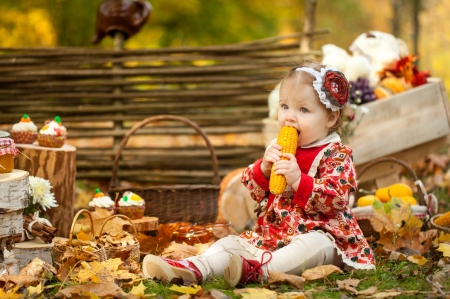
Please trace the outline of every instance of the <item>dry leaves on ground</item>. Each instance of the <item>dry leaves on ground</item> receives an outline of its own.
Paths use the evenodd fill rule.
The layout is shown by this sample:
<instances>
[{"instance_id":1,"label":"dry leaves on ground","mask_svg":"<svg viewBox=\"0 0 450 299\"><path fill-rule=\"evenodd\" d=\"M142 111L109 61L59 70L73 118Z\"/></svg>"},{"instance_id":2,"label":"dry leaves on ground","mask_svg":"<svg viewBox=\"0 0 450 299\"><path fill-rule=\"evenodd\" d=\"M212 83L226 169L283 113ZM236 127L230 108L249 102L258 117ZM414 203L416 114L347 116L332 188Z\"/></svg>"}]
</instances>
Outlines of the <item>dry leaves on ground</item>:
<instances>
[{"instance_id":1,"label":"dry leaves on ground","mask_svg":"<svg viewBox=\"0 0 450 299\"><path fill-rule=\"evenodd\" d=\"M314 268L305 270L302 274L302 278L303 277L307 280L314 280L326 278L328 276L333 273L343 273L343 272L339 267L332 265L321 265L323 266L318 266Z\"/></svg>"}]
</instances>

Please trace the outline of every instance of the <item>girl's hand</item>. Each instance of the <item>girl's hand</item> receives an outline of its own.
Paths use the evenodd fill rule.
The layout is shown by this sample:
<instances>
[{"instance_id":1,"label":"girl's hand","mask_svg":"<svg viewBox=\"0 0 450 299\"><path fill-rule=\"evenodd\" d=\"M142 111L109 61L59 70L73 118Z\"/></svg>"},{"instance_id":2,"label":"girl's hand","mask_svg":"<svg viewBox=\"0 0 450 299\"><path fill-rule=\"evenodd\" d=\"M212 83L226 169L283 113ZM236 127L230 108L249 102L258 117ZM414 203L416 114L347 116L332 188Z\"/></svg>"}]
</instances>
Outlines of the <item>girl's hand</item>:
<instances>
[{"instance_id":1,"label":"girl's hand","mask_svg":"<svg viewBox=\"0 0 450 299\"><path fill-rule=\"evenodd\" d=\"M271 168L273 164L274 163L280 160L282 155L281 150L281 146L276 143L275 139L267 148L263 157L263 160L261 164L261 170L266 178L270 177Z\"/></svg>"},{"instance_id":2,"label":"girl's hand","mask_svg":"<svg viewBox=\"0 0 450 299\"><path fill-rule=\"evenodd\" d=\"M281 159L275 163L274 169L274 173L277 174L284 175L286 179L287 185L292 186L295 191L297 191L300 181L301 172L294 155L287 153L286 153L282 155L290 160L281 160Z\"/></svg>"}]
</instances>

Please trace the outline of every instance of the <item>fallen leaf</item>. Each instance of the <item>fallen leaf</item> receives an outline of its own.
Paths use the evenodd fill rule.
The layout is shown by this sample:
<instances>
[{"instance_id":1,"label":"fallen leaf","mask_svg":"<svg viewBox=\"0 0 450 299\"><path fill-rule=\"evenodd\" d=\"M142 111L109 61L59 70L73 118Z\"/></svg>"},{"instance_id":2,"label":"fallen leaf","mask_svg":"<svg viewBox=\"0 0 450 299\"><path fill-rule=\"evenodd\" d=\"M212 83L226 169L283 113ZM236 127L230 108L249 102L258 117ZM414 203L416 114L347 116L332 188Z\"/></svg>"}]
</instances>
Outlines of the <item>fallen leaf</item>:
<instances>
[{"instance_id":1,"label":"fallen leaf","mask_svg":"<svg viewBox=\"0 0 450 299\"><path fill-rule=\"evenodd\" d=\"M443 232L441 231L438 236L433 242L436 244L443 243L450 243L450 233Z\"/></svg>"},{"instance_id":2,"label":"fallen leaf","mask_svg":"<svg viewBox=\"0 0 450 299\"><path fill-rule=\"evenodd\" d=\"M176 292L184 294L190 294L194 295L198 293L198 292L202 290L202 287L197 285L186 286L172 285L169 289Z\"/></svg>"},{"instance_id":3,"label":"fallen leaf","mask_svg":"<svg viewBox=\"0 0 450 299\"><path fill-rule=\"evenodd\" d=\"M39 278L47 278L51 279L56 272L57 272L55 268L51 265L38 258L35 258L23 268L20 270L19 275L28 275L33 276Z\"/></svg>"},{"instance_id":4,"label":"fallen leaf","mask_svg":"<svg viewBox=\"0 0 450 299\"><path fill-rule=\"evenodd\" d=\"M56 297L63 297L70 298L81 293L85 295L92 294L101 298L122 298L125 294L119 286L114 283L110 282L103 282L105 283L77 285L65 288L60 290L56 295Z\"/></svg>"},{"instance_id":5,"label":"fallen leaf","mask_svg":"<svg viewBox=\"0 0 450 299\"><path fill-rule=\"evenodd\" d=\"M352 294L356 294L359 292L354 288L356 288L360 281L359 279L347 279L345 280L336 280L336 283L340 290L341 289L349 292Z\"/></svg>"},{"instance_id":6,"label":"fallen leaf","mask_svg":"<svg viewBox=\"0 0 450 299\"><path fill-rule=\"evenodd\" d=\"M411 256L408 256L407 259L411 262L417 264L421 266L425 264L428 260L424 257L419 255L415 255Z\"/></svg>"},{"instance_id":7,"label":"fallen leaf","mask_svg":"<svg viewBox=\"0 0 450 299\"><path fill-rule=\"evenodd\" d=\"M359 291L358 291L357 295L372 295L376 293L377 292L377 288L376 286L372 286L365 290Z\"/></svg>"},{"instance_id":8,"label":"fallen leaf","mask_svg":"<svg viewBox=\"0 0 450 299\"><path fill-rule=\"evenodd\" d=\"M439 246L440 247L436 250L443 252L443 256L446 257L450 257L450 244L446 243L440 243Z\"/></svg>"},{"instance_id":9,"label":"fallen leaf","mask_svg":"<svg viewBox=\"0 0 450 299\"><path fill-rule=\"evenodd\" d=\"M302 289L306 280L305 278L297 275L292 275L281 272L270 270L268 270L268 282L269 284L278 283L288 283L294 286L298 289Z\"/></svg>"},{"instance_id":10,"label":"fallen leaf","mask_svg":"<svg viewBox=\"0 0 450 299\"><path fill-rule=\"evenodd\" d=\"M20 294L16 293L19 287L17 285L13 290L7 291L6 292L2 289L0 287L0 298L5 299L15 299L24 298L26 297L22 294Z\"/></svg>"},{"instance_id":11,"label":"fallen leaf","mask_svg":"<svg viewBox=\"0 0 450 299\"><path fill-rule=\"evenodd\" d=\"M132 294L138 297L142 297L144 295L146 287L143 285L142 280L139 285L135 286L133 286L132 290L128 293L131 294Z\"/></svg>"},{"instance_id":12,"label":"fallen leaf","mask_svg":"<svg viewBox=\"0 0 450 299\"><path fill-rule=\"evenodd\" d=\"M6 284L7 285L10 285L19 287L23 287L36 286L40 283L38 278L28 275L3 275L1 276L0 277L0 288L4 288Z\"/></svg>"},{"instance_id":13,"label":"fallen leaf","mask_svg":"<svg viewBox=\"0 0 450 299\"><path fill-rule=\"evenodd\" d=\"M306 293L300 292L285 292L287 293L278 294L277 299L308 299L308 297L304 294Z\"/></svg>"},{"instance_id":14,"label":"fallen leaf","mask_svg":"<svg viewBox=\"0 0 450 299\"><path fill-rule=\"evenodd\" d=\"M392 251L389 257L389 260L400 261L406 260L407 258L408 257L404 254L399 252L393 251Z\"/></svg>"},{"instance_id":15,"label":"fallen leaf","mask_svg":"<svg viewBox=\"0 0 450 299\"><path fill-rule=\"evenodd\" d=\"M276 299L277 297L277 292L266 289L260 288L245 288L243 289L236 289L233 291L235 295L241 295L243 299Z\"/></svg>"},{"instance_id":16,"label":"fallen leaf","mask_svg":"<svg viewBox=\"0 0 450 299\"><path fill-rule=\"evenodd\" d=\"M402 292L396 291L384 291L386 292L381 292L374 294L365 298L375 298L377 299L382 298L392 298L396 296L398 296L402 294Z\"/></svg>"},{"instance_id":17,"label":"fallen leaf","mask_svg":"<svg viewBox=\"0 0 450 299\"><path fill-rule=\"evenodd\" d=\"M43 290L42 285L40 282L37 287L30 286L27 288L28 292L28 296L36 296L42 293Z\"/></svg>"},{"instance_id":18,"label":"fallen leaf","mask_svg":"<svg viewBox=\"0 0 450 299\"><path fill-rule=\"evenodd\" d=\"M189 245L185 243L180 244L182 243L171 242L169 246L162 251L161 256L167 258L176 260L180 260L197 255L198 251L196 247L194 246Z\"/></svg>"},{"instance_id":19,"label":"fallen leaf","mask_svg":"<svg viewBox=\"0 0 450 299\"><path fill-rule=\"evenodd\" d=\"M302 277L306 278L307 280L311 280L322 279L333 273L338 272L336 273L340 273L344 272L338 267L333 265L322 265L314 268L305 270L302 274Z\"/></svg>"}]
</instances>

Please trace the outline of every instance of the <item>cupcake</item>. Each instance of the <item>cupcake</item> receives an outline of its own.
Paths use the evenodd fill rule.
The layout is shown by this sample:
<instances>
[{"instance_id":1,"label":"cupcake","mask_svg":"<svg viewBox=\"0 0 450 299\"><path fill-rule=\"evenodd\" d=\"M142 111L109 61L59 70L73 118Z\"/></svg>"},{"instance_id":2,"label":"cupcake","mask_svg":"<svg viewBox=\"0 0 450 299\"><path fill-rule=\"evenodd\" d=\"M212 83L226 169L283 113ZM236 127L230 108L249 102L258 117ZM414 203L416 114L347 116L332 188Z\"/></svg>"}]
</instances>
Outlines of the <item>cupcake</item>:
<instances>
[{"instance_id":1,"label":"cupcake","mask_svg":"<svg viewBox=\"0 0 450 299\"><path fill-rule=\"evenodd\" d=\"M114 210L115 204L115 202L108 196L106 196L97 188L94 195L93 199L89 202L89 206L92 208L98 208L110 210Z\"/></svg>"},{"instance_id":2,"label":"cupcake","mask_svg":"<svg viewBox=\"0 0 450 299\"><path fill-rule=\"evenodd\" d=\"M137 219L141 219L144 215L145 209L145 201L138 195L129 191L125 191L122 198L118 201L117 206L117 213L124 215L133 220Z\"/></svg>"},{"instance_id":3,"label":"cupcake","mask_svg":"<svg viewBox=\"0 0 450 299\"><path fill-rule=\"evenodd\" d=\"M20 122L13 125L12 130L9 131L12 139L17 143L28 144L32 144L36 139L38 134L37 131L37 127L30 118L27 114L23 114L22 118L21 118Z\"/></svg>"},{"instance_id":4,"label":"cupcake","mask_svg":"<svg viewBox=\"0 0 450 299\"><path fill-rule=\"evenodd\" d=\"M56 116L52 121L44 125L40 130L38 136L38 141L40 146L46 147L59 148L63 146L67 137L67 130L62 124L60 117Z\"/></svg>"}]
</instances>

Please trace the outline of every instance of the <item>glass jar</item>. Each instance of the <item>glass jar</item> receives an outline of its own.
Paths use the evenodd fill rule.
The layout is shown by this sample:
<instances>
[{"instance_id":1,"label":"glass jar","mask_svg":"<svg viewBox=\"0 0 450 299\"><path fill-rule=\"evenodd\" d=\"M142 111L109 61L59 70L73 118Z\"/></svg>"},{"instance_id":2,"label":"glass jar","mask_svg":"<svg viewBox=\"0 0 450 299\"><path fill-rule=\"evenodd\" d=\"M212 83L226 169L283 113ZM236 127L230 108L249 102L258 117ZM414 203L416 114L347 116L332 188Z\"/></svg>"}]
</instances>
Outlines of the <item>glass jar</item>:
<instances>
[{"instance_id":1,"label":"glass jar","mask_svg":"<svg viewBox=\"0 0 450 299\"><path fill-rule=\"evenodd\" d=\"M9 138L9 133L4 131L0 131L0 173L7 173L11 172L14 168L14 159L15 155L17 152L13 139Z\"/></svg>"},{"instance_id":2,"label":"glass jar","mask_svg":"<svg viewBox=\"0 0 450 299\"><path fill-rule=\"evenodd\" d=\"M189 226L184 226L179 228L176 235L175 240L178 243L183 243L183 242L189 245L193 245L201 243L204 244L209 242L209 236L204 226L196 225L193 225Z\"/></svg>"}]
</instances>

